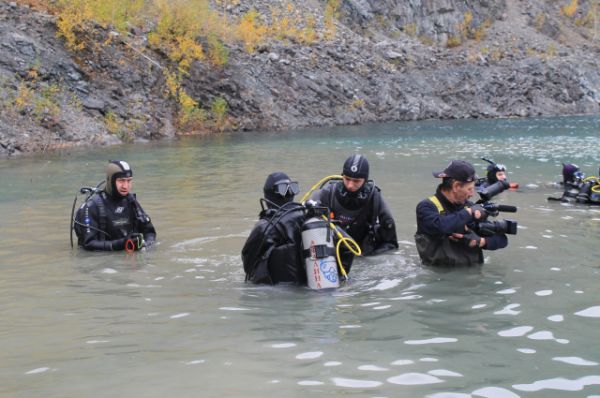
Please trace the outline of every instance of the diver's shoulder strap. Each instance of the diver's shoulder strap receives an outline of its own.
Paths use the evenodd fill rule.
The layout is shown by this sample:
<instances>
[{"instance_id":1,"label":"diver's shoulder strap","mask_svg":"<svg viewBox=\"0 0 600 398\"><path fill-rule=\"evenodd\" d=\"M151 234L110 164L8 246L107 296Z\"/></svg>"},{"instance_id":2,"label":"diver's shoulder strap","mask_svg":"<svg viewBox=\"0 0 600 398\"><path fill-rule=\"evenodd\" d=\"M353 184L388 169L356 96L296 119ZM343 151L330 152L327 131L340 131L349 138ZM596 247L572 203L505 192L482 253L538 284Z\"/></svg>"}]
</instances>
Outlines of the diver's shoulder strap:
<instances>
[{"instance_id":1,"label":"diver's shoulder strap","mask_svg":"<svg viewBox=\"0 0 600 398\"><path fill-rule=\"evenodd\" d=\"M373 202L373 215L372 213L371 218L370 222L373 227L376 223L379 215L381 197L380 188L375 185L373 187L373 191L371 194Z\"/></svg>"},{"instance_id":2,"label":"diver's shoulder strap","mask_svg":"<svg viewBox=\"0 0 600 398\"><path fill-rule=\"evenodd\" d=\"M144 211L140 203L139 203L135 194L130 193L128 196L128 202L132 204L133 208L134 208L136 221L141 222L139 223L145 224L149 223L151 220L147 213Z\"/></svg>"},{"instance_id":3,"label":"diver's shoulder strap","mask_svg":"<svg viewBox=\"0 0 600 398\"><path fill-rule=\"evenodd\" d=\"M440 215L445 213L445 210L438 198L434 195L433 195L428 198L428 200L429 200L435 205Z\"/></svg>"},{"instance_id":4,"label":"diver's shoulder strap","mask_svg":"<svg viewBox=\"0 0 600 398\"><path fill-rule=\"evenodd\" d=\"M106 231L107 221L107 216L106 209L103 197L102 198L103 193L92 195L91 200L97 205L99 213L99 218L98 223L100 231ZM105 234L99 234L99 240L105 240Z\"/></svg>"}]
</instances>

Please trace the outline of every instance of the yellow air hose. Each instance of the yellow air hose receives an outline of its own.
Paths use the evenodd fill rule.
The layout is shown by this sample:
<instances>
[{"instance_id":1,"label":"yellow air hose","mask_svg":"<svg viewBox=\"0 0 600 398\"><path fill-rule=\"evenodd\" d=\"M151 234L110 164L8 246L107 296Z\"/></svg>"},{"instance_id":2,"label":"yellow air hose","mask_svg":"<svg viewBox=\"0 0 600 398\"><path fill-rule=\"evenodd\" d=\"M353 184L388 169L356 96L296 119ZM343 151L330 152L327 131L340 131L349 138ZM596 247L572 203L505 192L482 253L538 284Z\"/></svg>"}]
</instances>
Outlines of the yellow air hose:
<instances>
[{"instance_id":1,"label":"yellow air hose","mask_svg":"<svg viewBox=\"0 0 600 398\"><path fill-rule=\"evenodd\" d=\"M302 197L301 202L302 203L303 203L310 198L311 194L317 189L321 188L325 183L331 180L337 179L339 180L343 179L341 175L332 175L325 177L312 186L308 192Z\"/></svg>"},{"instance_id":2,"label":"yellow air hose","mask_svg":"<svg viewBox=\"0 0 600 398\"><path fill-rule=\"evenodd\" d=\"M360 247L355 240L346 234L346 236L341 232L339 228L323 215L323 219L327 221L330 228L336 235L338 237L338 241L336 245L336 258L338 266L343 276L347 279L347 274L341 262L340 247L343 242L350 252L357 256L361 256L362 252ZM312 186L308 192L302 197L301 202L302 203L309 199L311 195L315 190L320 188L327 182L331 180L342 180L342 175L331 175L326 177L325 177Z\"/></svg>"},{"instance_id":3,"label":"yellow air hose","mask_svg":"<svg viewBox=\"0 0 600 398\"><path fill-rule=\"evenodd\" d=\"M591 187L591 191L595 193L600 193L600 183L598 183L600 180L600 177L594 176L590 176L583 179L583 182L593 181L597 182L597 183L597 184Z\"/></svg>"}]
</instances>

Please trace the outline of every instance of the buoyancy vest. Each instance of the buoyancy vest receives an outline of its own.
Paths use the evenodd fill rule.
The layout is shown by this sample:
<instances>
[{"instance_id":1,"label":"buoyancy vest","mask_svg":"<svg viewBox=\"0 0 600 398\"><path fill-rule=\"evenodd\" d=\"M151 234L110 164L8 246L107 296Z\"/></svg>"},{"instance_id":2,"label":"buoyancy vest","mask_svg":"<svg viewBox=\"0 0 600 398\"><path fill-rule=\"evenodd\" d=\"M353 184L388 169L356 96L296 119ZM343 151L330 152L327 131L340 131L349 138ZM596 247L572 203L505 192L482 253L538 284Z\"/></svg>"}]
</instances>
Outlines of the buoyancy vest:
<instances>
[{"instance_id":1,"label":"buoyancy vest","mask_svg":"<svg viewBox=\"0 0 600 398\"><path fill-rule=\"evenodd\" d=\"M95 204L98 210L97 231L98 232L97 239L103 241L111 238L107 231L107 216L105 204L100 194L93 194L87 201L80 206L75 216L74 230L78 239L78 245L82 247L86 231L86 229L91 228L90 224L92 216L88 213L92 204Z\"/></svg>"},{"instance_id":2,"label":"buoyancy vest","mask_svg":"<svg viewBox=\"0 0 600 398\"><path fill-rule=\"evenodd\" d=\"M124 236L113 236L116 228L113 224L113 217L108 214L106 202L104 201L110 200L104 191L93 195L79 208L76 214L74 227L78 240L78 244L82 247L87 228L91 228L90 223L92 215L89 214L90 207L94 203L98 210L97 228L93 228L98 232L97 240L103 241L117 239ZM144 231L151 220L137 200L135 194L129 194L126 199L126 206L130 206L134 214L130 214L133 223L130 228L135 231ZM125 211L126 215L129 212Z\"/></svg>"},{"instance_id":3,"label":"buoyancy vest","mask_svg":"<svg viewBox=\"0 0 600 398\"><path fill-rule=\"evenodd\" d=\"M415 234L415 240L417 249L423 265L452 267L453 266L470 266L483 263L483 254L481 248L471 248L467 246L462 242L457 242L450 240L448 236L432 236L425 234ZM433 195L427 199L434 204L437 209L440 216L444 216L448 214L447 210L437 196Z\"/></svg>"},{"instance_id":4,"label":"buoyancy vest","mask_svg":"<svg viewBox=\"0 0 600 398\"><path fill-rule=\"evenodd\" d=\"M351 236L360 244L376 224L380 203L379 188L375 186L373 180L365 182L366 188L364 193L365 197L361 199L354 199L361 204L358 206L350 206L339 199L339 187L335 185L330 187L329 200L326 204L334 214L334 217L346 231Z\"/></svg>"}]
</instances>

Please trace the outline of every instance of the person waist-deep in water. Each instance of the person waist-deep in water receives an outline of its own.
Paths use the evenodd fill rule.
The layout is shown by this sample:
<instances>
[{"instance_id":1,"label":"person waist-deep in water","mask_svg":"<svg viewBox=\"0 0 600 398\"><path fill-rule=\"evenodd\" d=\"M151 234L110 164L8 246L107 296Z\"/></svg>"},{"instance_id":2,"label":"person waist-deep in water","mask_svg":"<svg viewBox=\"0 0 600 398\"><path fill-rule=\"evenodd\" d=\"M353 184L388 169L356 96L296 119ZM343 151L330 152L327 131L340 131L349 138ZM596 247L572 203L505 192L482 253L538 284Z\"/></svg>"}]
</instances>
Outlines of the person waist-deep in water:
<instances>
[{"instance_id":1,"label":"person waist-deep in water","mask_svg":"<svg viewBox=\"0 0 600 398\"><path fill-rule=\"evenodd\" d=\"M483 263L483 254L482 249L489 250L501 249L507 246L508 240L504 233L499 233L484 237L478 235L468 226L473 223L483 221L488 214L481 205L475 205L468 200L474 195L474 186L477 178L473 167L467 162L454 159L444 171L433 173L434 177L442 179L442 183L438 185L435 195L421 201L416 207L417 227L415 239L419 255L424 265L445 266L470 265Z\"/></svg>"},{"instance_id":2,"label":"person waist-deep in water","mask_svg":"<svg viewBox=\"0 0 600 398\"><path fill-rule=\"evenodd\" d=\"M136 250L152 245L156 238L156 231L150 219L137 200L135 194L131 193L133 174L132 169L126 161L110 161L106 167L106 184L103 190L89 198L78 210L75 219L75 230L77 234L79 246L87 250L117 251L126 249L126 244L132 245L131 249Z\"/></svg>"},{"instance_id":3,"label":"person waist-deep in water","mask_svg":"<svg viewBox=\"0 0 600 398\"><path fill-rule=\"evenodd\" d=\"M302 285L308 284L303 262L301 229L307 217L306 208L300 204L292 201L299 192L299 187L297 182L291 180L285 173L275 172L268 176L263 187L264 199L261 200L261 205L266 204L259 215L259 219L253 228L244 245L241 253L246 279L254 283L274 284L284 282Z\"/></svg>"},{"instance_id":4,"label":"person waist-deep in water","mask_svg":"<svg viewBox=\"0 0 600 398\"><path fill-rule=\"evenodd\" d=\"M369 177L369 164L366 158L358 153L347 158L343 166L342 175L342 181L333 181L314 193L311 198L332 211L333 217L346 232L350 236L360 245L363 255L374 255L398 248L398 244L395 223L388 206L382 196L381 191ZM349 267L352 263L353 255L347 250L342 250L343 263Z\"/></svg>"}]
</instances>

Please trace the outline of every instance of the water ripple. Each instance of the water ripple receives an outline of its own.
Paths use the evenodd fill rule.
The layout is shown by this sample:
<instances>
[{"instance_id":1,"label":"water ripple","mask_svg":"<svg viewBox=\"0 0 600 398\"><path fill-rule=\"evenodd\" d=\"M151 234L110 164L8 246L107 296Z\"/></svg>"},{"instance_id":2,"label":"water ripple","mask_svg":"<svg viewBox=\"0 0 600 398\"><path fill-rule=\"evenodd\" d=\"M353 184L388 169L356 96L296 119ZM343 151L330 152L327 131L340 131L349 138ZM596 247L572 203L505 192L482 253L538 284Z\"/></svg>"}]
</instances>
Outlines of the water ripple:
<instances>
[{"instance_id":1,"label":"water ripple","mask_svg":"<svg viewBox=\"0 0 600 398\"><path fill-rule=\"evenodd\" d=\"M438 337L440 338L425 339L421 340L408 340L404 342L405 344L410 345L415 345L436 344L440 344L457 342L459 340L455 338Z\"/></svg>"},{"instance_id":2,"label":"water ripple","mask_svg":"<svg viewBox=\"0 0 600 398\"><path fill-rule=\"evenodd\" d=\"M361 380L356 379L338 378L331 378L332 382L337 386L341 387L356 388L372 388L381 386L383 383L377 381Z\"/></svg>"},{"instance_id":3,"label":"water ripple","mask_svg":"<svg viewBox=\"0 0 600 398\"><path fill-rule=\"evenodd\" d=\"M534 329L532 326L518 326L520 327L516 327L498 332L498 336L499 335L503 337L518 337L526 335L528 333Z\"/></svg>"},{"instance_id":4,"label":"water ripple","mask_svg":"<svg viewBox=\"0 0 600 398\"><path fill-rule=\"evenodd\" d=\"M600 317L600 306L594 306L575 313L575 315L581 316L584 317L596 317L594 318Z\"/></svg>"},{"instance_id":5,"label":"water ripple","mask_svg":"<svg viewBox=\"0 0 600 398\"><path fill-rule=\"evenodd\" d=\"M551 390L570 391L580 391L585 387L591 385L600 385L600 376L596 375L592 375L586 376L574 380L563 378L556 378L536 381L530 384L518 384L511 386L520 391L535 392L547 389Z\"/></svg>"},{"instance_id":6,"label":"water ripple","mask_svg":"<svg viewBox=\"0 0 600 398\"><path fill-rule=\"evenodd\" d=\"M444 369L436 369L434 370L428 371L427 373L433 376L446 377L464 377L462 374L448 370Z\"/></svg>"},{"instance_id":7,"label":"water ripple","mask_svg":"<svg viewBox=\"0 0 600 398\"><path fill-rule=\"evenodd\" d=\"M438 378L427 374L413 372L411 373L407 373L392 377L388 378L387 381L392 384L407 385L417 385L444 383L444 380Z\"/></svg>"},{"instance_id":8,"label":"water ripple","mask_svg":"<svg viewBox=\"0 0 600 398\"><path fill-rule=\"evenodd\" d=\"M520 304L515 303L513 304L507 305L506 307L501 310L494 312L495 315L517 315L521 313L521 311L516 311L513 309L520 307Z\"/></svg>"},{"instance_id":9,"label":"water ripple","mask_svg":"<svg viewBox=\"0 0 600 398\"><path fill-rule=\"evenodd\" d=\"M361 365L357 368L360 370L369 371L388 371L389 369L374 365Z\"/></svg>"},{"instance_id":10,"label":"water ripple","mask_svg":"<svg viewBox=\"0 0 600 398\"><path fill-rule=\"evenodd\" d=\"M315 359L320 357L324 354L322 353L324 352L318 351L314 352L307 352L299 354L295 357L298 359Z\"/></svg>"},{"instance_id":11,"label":"water ripple","mask_svg":"<svg viewBox=\"0 0 600 398\"><path fill-rule=\"evenodd\" d=\"M402 280L400 279L396 279L390 280L384 279L375 286L367 290L386 290L391 289L399 285Z\"/></svg>"},{"instance_id":12,"label":"water ripple","mask_svg":"<svg viewBox=\"0 0 600 398\"><path fill-rule=\"evenodd\" d=\"M511 391L503 388L495 387L486 387L473 391L473 395L482 397L487 398L519 398L519 396Z\"/></svg>"},{"instance_id":13,"label":"water ripple","mask_svg":"<svg viewBox=\"0 0 600 398\"><path fill-rule=\"evenodd\" d=\"M559 362L563 362L569 364L581 366L595 366L599 364L596 362L590 361L577 357L555 357L551 359Z\"/></svg>"}]
</instances>

